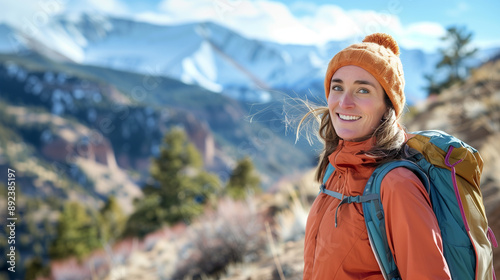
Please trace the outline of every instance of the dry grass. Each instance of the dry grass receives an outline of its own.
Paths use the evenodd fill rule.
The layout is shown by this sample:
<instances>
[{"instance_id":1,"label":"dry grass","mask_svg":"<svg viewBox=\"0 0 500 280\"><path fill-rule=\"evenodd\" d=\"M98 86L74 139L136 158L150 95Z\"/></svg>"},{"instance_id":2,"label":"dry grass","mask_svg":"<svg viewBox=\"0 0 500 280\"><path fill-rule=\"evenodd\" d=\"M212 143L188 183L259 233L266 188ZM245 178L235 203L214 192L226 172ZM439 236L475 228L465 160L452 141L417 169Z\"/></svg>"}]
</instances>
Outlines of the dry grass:
<instances>
[{"instance_id":1,"label":"dry grass","mask_svg":"<svg viewBox=\"0 0 500 280\"><path fill-rule=\"evenodd\" d=\"M108 280L147 279L301 279L302 275L303 236L305 228L305 221L308 205L304 206L300 199L301 193L284 186L281 192L272 194L264 194L258 197L252 197L244 201L235 201L228 198L221 198L216 209L208 210L189 226L181 224L160 230L147 236L144 240L130 239L121 241L111 246L103 245L103 249L94 252L91 256L79 263L74 258L52 264L53 279L104 279Z\"/></svg>"}]
</instances>

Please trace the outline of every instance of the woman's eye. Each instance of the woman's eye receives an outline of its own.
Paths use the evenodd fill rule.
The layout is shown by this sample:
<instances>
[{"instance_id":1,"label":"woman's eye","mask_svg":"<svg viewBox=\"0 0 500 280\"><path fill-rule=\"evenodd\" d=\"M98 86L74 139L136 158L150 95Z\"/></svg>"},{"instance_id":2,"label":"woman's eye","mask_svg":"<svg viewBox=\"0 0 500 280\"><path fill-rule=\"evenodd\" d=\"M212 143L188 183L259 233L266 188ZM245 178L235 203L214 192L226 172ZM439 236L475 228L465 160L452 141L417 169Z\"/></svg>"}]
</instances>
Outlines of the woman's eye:
<instances>
[{"instance_id":1,"label":"woman's eye","mask_svg":"<svg viewBox=\"0 0 500 280\"><path fill-rule=\"evenodd\" d=\"M336 85L334 85L333 87L332 85L332 90L335 91L342 91L342 88L340 86Z\"/></svg>"},{"instance_id":2,"label":"woman's eye","mask_svg":"<svg viewBox=\"0 0 500 280\"><path fill-rule=\"evenodd\" d=\"M370 92L366 89L363 88L358 91L360 93L364 93L365 94Z\"/></svg>"}]
</instances>

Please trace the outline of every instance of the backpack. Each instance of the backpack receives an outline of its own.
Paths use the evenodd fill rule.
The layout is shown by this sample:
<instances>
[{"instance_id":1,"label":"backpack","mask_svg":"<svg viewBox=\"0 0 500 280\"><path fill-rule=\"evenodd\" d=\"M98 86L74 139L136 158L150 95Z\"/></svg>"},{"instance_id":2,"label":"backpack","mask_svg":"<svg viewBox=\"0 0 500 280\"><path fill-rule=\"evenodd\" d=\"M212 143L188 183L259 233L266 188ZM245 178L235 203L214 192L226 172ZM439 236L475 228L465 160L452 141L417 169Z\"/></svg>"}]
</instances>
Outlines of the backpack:
<instances>
[{"instance_id":1,"label":"backpack","mask_svg":"<svg viewBox=\"0 0 500 280\"><path fill-rule=\"evenodd\" d=\"M410 154L406 159L388 162L377 167L367 182L362 196L343 196L339 193L327 190L325 185L335 168L329 163L319 191L342 201L339 205L346 203L362 203L363 211L369 239L372 248L385 280L401 279L387 241L384 214L380 197L380 189L382 180L387 173L396 167L405 167L414 172L422 182L429 194L433 210L436 216L441 232L443 247L443 252L451 273L452 279L495 279L492 246L497 248L497 243L493 233L488 224L481 192L479 186L483 163L478 151L460 140L441 131L431 130L427 131L413 132L414 136L406 143Z\"/></svg>"}]
</instances>

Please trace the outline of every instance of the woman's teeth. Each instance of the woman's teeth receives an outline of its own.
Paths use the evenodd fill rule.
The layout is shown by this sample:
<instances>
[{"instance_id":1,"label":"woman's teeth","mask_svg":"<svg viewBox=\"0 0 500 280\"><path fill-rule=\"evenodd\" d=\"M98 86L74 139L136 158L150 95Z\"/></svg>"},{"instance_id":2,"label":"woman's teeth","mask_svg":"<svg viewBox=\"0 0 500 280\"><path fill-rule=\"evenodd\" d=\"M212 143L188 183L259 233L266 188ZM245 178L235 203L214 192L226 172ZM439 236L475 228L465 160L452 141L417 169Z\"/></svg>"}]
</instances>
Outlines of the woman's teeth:
<instances>
[{"instance_id":1,"label":"woman's teeth","mask_svg":"<svg viewBox=\"0 0 500 280\"><path fill-rule=\"evenodd\" d=\"M340 118L340 119L345 120L353 121L351 120L357 120L361 118L360 116L353 116L338 114Z\"/></svg>"}]
</instances>

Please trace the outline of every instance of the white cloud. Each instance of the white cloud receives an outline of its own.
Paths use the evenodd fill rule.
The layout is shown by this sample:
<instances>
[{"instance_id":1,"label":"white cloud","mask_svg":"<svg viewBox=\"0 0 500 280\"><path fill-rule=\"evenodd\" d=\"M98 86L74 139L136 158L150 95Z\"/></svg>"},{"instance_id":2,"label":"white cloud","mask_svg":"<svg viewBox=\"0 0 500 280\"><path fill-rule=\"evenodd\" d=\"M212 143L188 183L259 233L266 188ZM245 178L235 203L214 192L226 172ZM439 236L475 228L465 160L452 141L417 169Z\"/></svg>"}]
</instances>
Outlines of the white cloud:
<instances>
[{"instance_id":1,"label":"white cloud","mask_svg":"<svg viewBox=\"0 0 500 280\"><path fill-rule=\"evenodd\" d=\"M30 19L45 20L61 12L75 12L83 11L126 16L142 21L150 22L156 24L176 24L189 22L212 21L225 26L251 38L275 41L280 43L303 44L321 44L333 40L350 40L358 43L365 35L376 32L385 32L393 35L402 47L421 48L428 50L434 49L444 29L438 23L428 22L415 23L407 26L403 26L396 12L361 10L345 10L339 6L327 4L319 5L309 2L295 2L290 6L271 0L200 0L196 1L174 0L163 0L155 10L139 13L135 13L127 7L124 0L101 0L79 1L59 0L24 0L21 5L20 1L0 0L0 6L9 12L0 14L0 21L21 24L26 23L26 18Z\"/></svg>"},{"instance_id":2,"label":"white cloud","mask_svg":"<svg viewBox=\"0 0 500 280\"><path fill-rule=\"evenodd\" d=\"M160 3L159 8L159 13L140 14L137 18L150 22L157 23L181 23L197 21L212 21L230 28L239 32L245 36L258 39L269 40L285 43L313 43L317 41L315 34L296 18L284 4L271 1L225 0L218 0L190 2L181 0L165 0Z\"/></svg>"},{"instance_id":3,"label":"white cloud","mask_svg":"<svg viewBox=\"0 0 500 280\"><path fill-rule=\"evenodd\" d=\"M368 34L379 32L384 32L396 35L400 33L402 28L399 20L396 16L389 14L381 13L373 11L355 10L347 11L337 6L331 5L322 5L316 9L316 12L302 18L302 22L317 32L321 40L344 40L363 37Z\"/></svg>"},{"instance_id":4,"label":"white cloud","mask_svg":"<svg viewBox=\"0 0 500 280\"><path fill-rule=\"evenodd\" d=\"M65 1L59 0L50 0L46 1L34 0L16 1L4 0L0 0L0 7L2 7L2 13L0 13L0 22L7 23L16 26L20 26L28 24L42 24L47 22L52 16L65 10L66 5Z\"/></svg>"},{"instance_id":5,"label":"white cloud","mask_svg":"<svg viewBox=\"0 0 500 280\"><path fill-rule=\"evenodd\" d=\"M219 23L228 24L234 27L245 35L249 37L275 41L283 43L308 44L316 42L318 39L316 34L295 17L285 5L281 3L269 1L261 1L251 2L244 2L234 10L234 14L229 14Z\"/></svg>"},{"instance_id":6,"label":"white cloud","mask_svg":"<svg viewBox=\"0 0 500 280\"><path fill-rule=\"evenodd\" d=\"M199 21L210 20L215 18L216 16L214 7L212 3L214 1L191 1L174 0L170 1L163 1L158 5L159 12L163 13L166 16L172 21L180 22Z\"/></svg>"},{"instance_id":7,"label":"white cloud","mask_svg":"<svg viewBox=\"0 0 500 280\"><path fill-rule=\"evenodd\" d=\"M118 0L89 0L84 2L86 3L84 4L92 6L93 9L99 10L103 12L114 14L114 13L119 14L126 14L130 13L126 5Z\"/></svg>"},{"instance_id":8,"label":"white cloud","mask_svg":"<svg viewBox=\"0 0 500 280\"><path fill-rule=\"evenodd\" d=\"M411 24L406 27L401 35L400 44L408 48L415 48L422 49L426 51L432 51L436 49L442 43L440 38L446 34L446 29L441 25L437 23L431 22L420 22Z\"/></svg>"},{"instance_id":9,"label":"white cloud","mask_svg":"<svg viewBox=\"0 0 500 280\"><path fill-rule=\"evenodd\" d=\"M405 32L410 35L417 35L426 34L426 35L434 37L438 37L442 36L446 33L446 29L441 25L437 23L433 22L416 22L418 23L411 24L406 28Z\"/></svg>"},{"instance_id":10,"label":"white cloud","mask_svg":"<svg viewBox=\"0 0 500 280\"><path fill-rule=\"evenodd\" d=\"M365 35L377 32L385 32L394 36L403 47L431 49L435 48L444 29L437 23L427 22L417 23L407 26L403 26L396 13L391 13L387 11L355 10L345 10L338 6L329 4L319 5L309 2L295 2L289 7L284 4L270 0L251 1L247 0L206 0L198 1L164 0L159 6L159 13L140 14L137 18L143 20L156 23L176 23L208 20L213 21L237 31L246 36L253 38L295 44L322 44L332 40L351 40L355 42L360 41Z\"/></svg>"},{"instance_id":11,"label":"white cloud","mask_svg":"<svg viewBox=\"0 0 500 280\"><path fill-rule=\"evenodd\" d=\"M357 22L352 19L344 10L339 7L331 5L325 5L315 10L314 14L310 14L301 18L301 22L307 26L317 34L319 41L338 40L344 40L361 34L361 29Z\"/></svg>"},{"instance_id":12,"label":"white cloud","mask_svg":"<svg viewBox=\"0 0 500 280\"><path fill-rule=\"evenodd\" d=\"M88 0L86 1L71 1L71 4L66 5L66 10L72 12L91 12L107 14L123 16L127 16L131 14L131 11L127 7L124 1L118 0ZM47 0L50 1L69 1L67 0Z\"/></svg>"},{"instance_id":13,"label":"white cloud","mask_svg":"<svg viewBox=\"0 0 500 280\"><path fill-rule=\"evenodd\" d=\"M3 11L9 11L0 13L0 22L7 23L20 28L25 28L28 26L39 26L48 23L52 17L64 12L82 12L80 11L118 15L127 15L131 13L127 8L127 6L119 0L98 0L78 1L58 0L26 0L20 1L0 0L0 5Z\"/></svg>"}]
</instances>

